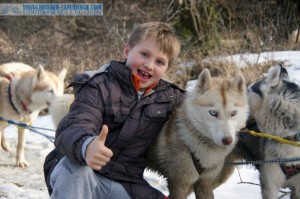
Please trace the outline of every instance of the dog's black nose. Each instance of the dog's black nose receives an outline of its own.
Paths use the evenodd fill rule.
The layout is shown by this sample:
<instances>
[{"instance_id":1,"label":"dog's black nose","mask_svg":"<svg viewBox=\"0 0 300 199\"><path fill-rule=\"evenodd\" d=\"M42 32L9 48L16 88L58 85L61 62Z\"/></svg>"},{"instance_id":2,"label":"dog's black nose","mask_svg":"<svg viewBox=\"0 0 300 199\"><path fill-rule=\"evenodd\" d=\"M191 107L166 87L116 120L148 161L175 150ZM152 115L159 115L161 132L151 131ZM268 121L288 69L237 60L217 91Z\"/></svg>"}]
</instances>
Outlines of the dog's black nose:
<instances>
[{"instance_id":1,"label":"dog's black nose","mask_svg":"<svg viewBox=\"0 0 300 199\"><path fill-rule=\"evenodd\" d=\"M230 145L233 141L232 137L230 136L226 136L228 137L224 137L222 140L223 144L226 145Z\"/></svg>"}]
</instances>

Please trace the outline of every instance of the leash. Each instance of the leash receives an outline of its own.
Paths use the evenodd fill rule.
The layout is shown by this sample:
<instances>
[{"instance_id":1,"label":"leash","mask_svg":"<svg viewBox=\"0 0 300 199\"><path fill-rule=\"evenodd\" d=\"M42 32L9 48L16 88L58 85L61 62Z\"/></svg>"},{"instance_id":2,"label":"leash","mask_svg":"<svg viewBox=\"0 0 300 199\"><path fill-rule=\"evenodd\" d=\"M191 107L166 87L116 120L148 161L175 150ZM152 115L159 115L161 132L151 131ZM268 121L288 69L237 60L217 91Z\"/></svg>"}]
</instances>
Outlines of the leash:
<instances>
[{"instance_id":1,"label":"leash","mask_svg":"<svg viewBox=\"0 0 300 199\"><path fill-rule=\"evenodd\" d=\"M226 166L247 165L258 165L267 164L280 163L293 162L300 161L300 157L296 157L292 158L287 158L268 160L263 160L249 161L233 162L229 162L223 164ZM295 146L300 147L300 142L297 142L289 140L276 136L271 135L269 134L258 132L252 131L254 130L250 130L248 131L244 131L246 134L246 132L252 134L250 135L256 136L268 138L275 140L278 142L282 144L287 144ZM296 136L297 136L297 140L300 140L299 137L299 133L300 135L299 131Z\"/></svg>"},{"instance_id":2,"label":"leash","mask_svg":"<svg viewBox=\"0 0 300 199\"><path fill-rule=\"evenodd\" d=\"M278 137L279 136L274 136L269 134L258 132L257 132L250 130L251 131L246 131L249 133L254 136L264 137L269 138L275 140L280 143L283 144L287 144L295 146L300 147L300 142L296 142L282 138ZM298 132L297 137L299 137L299 133Z\"/></svg>"},{"instance_id":3,"label":"leash","mask_svg":"<svg viewBox=\"0 0 300 199\"><path fill-rule=\"evenodd\" d=\"M52 136L47 135L36 130L37 129L48 131L56 132L54 131L56 130L41 127L37 127L25 124L26 123L18 123L12 120L8 120L0 116L0 121L3 121L8 123L9 124L15 125L15 126L23 128L30 130L30 131L43 136L49 140L50 142L54 143L55 138Z\"/></svg>"}]
</instances>

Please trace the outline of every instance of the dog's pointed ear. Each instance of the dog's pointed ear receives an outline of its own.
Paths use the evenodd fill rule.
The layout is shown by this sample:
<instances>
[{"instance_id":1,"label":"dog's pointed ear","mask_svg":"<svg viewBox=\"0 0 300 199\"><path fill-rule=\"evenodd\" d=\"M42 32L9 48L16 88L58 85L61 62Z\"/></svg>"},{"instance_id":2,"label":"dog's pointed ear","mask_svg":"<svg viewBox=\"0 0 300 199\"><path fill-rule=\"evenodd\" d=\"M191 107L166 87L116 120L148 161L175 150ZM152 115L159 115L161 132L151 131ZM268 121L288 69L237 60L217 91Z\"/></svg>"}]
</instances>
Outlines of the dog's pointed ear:
<instances>
[{"instance_id":1,"label":"dog's pointed ear","mask_svg":"<svg viewBox=\"0 0 300 199\"><path fill-rule=\"evenodd\" d=\"M286 79L284 80L290 81L290 79L287 71L283 66L282 64L279 64L280 68L280 78L282 79Z\"/></svg>"},{"instance_id":2,"label":"dog's pointed ear","mask_svg":"<svg viewBox=\"0 0 300 199\"><path fill-rule=\"evenodd\" d=\"M64 80L66 76L67 70L68 69L64 68L59 72L58 76L61 81L65 81Z\"/></svg>"},{"instance_id":3,"label":"dog's pointed ear","mask_svg":"<svg viewBox=\"0 0 300 199\"><path fill-rule=\"evenodd\" d=\"M211 84L212 78L209 70L205 68L205 70L204 68L200 74L199 74L197 82L196 87L198 93L203 93L209 89L211 88Z\"/></svg>"},{"instance_id":4,"label":"dog's pointed ear","mask_svg":"<svg viewBox=\"0 0 300 199\"><path fill-rule=\"evenodd\" d=\"M44 79L45 73L44 69L42 65L39 65L36 71L36 76L38 80L41 80L43 77Z\"/></svg>"},{"instance_id":5,"label":"dog's pointed ear","mask_svg":"<svg viewBox=\"0 0 300 199\"><path fill-rule=\"evenodd\" d=\"M244 93L246 93L246 86L245 79L242 74L240 74L240 73L236 75L232 81L233 88L239 92Z\"/></svg>"},{"instance_id":6,"label":"dog's pointed ear","mask_svg":"<svg viewBox=\"0 0 300 199\"><path fill-rule=\"evenodd\" d=\"M280 81L281 67L280 65L276 65L275 67L270 70L269 71L267 76L265 80L266 83L270 85L270 87L274 87L278 85Z\"/></svg>"},{"instance_id":7,"label":"dog's pointed ear","mask_svg":"<svg viewBox=\"0 0 300 199\"><path fill-rule=\"evenodd\" d=\"M35 71L35 72L32 82L33 80L33 84L31 85L36 85L38 81L44 78L45 74L44 68L40 65L39 65Z\"/></svg>"}]
</instances>

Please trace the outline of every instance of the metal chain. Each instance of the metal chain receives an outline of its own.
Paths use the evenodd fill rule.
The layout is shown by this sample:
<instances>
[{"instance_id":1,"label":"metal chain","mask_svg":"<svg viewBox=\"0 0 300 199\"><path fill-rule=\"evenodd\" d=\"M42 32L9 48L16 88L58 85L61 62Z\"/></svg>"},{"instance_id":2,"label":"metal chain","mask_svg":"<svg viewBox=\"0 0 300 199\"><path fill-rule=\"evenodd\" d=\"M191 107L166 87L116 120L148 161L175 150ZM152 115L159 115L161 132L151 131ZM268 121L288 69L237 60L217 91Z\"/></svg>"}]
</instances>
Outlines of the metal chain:
<instances>
[{"instance_id":1,"label":"metal chain","mask_svg":"<svg viewBox=\"0 0 300 199\"><path fill-rule=\"evenodd\" d=\"M300 161L300 157L295 157L293 158L284 158L280 159L266 160L247 161L237 162L228 162L224 163L225 166L229 166L244 165L260 165L265 164L282 163L293 162Z\"/></svg>"}]
</instances>

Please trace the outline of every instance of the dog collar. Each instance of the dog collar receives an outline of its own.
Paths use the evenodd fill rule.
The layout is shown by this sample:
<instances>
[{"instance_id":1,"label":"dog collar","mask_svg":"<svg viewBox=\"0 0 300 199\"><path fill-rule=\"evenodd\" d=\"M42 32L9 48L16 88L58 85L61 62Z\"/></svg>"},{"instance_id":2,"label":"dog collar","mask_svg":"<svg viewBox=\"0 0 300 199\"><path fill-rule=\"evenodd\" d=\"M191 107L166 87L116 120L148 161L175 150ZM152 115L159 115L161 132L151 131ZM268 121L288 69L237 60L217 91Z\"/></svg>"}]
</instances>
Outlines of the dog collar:
<instances>
[{"instance_id":1,"label":"dog collar","mask_svg":"<svg viewBox=\"0 0 300 199\"><path fill-rule=\"evenodd\" d=\"M32 111L29 111L26 104L21 100L19 101L21 101L22 109L26 112L32 113L30 112Z\"/></svg>"},{"instance_id":2,"label":"dog collar","mask_svg":"<svg viewBox=\"0 0 300 199\"><path fill-rule=\"evenodd\" d=\"M9 85L8 91L9 97L9 101L15 111L19 114L20 114L20 113L16 107L12 100L12 96L11 87L12 82L10 82Z\"/></svg>"},{"instance_id":3,"label":"dog collar","mask_svg":"<svg viewBox=\"0 0 300 199\"><path fill-rule=\"evenodd\" d=\"M11 84L12 86L12 81L10 81L8 90L9 100L10 103L15 111L19 114L21 114L20 112L14 103L12 99L13 93L12 95L12 91ZM27 107L27 106L22 100L17 97L21 104L22 110L27 113L32 113L32 111L30 111Z\"/></svg>"}]
</instances>

